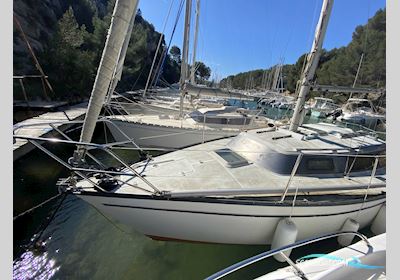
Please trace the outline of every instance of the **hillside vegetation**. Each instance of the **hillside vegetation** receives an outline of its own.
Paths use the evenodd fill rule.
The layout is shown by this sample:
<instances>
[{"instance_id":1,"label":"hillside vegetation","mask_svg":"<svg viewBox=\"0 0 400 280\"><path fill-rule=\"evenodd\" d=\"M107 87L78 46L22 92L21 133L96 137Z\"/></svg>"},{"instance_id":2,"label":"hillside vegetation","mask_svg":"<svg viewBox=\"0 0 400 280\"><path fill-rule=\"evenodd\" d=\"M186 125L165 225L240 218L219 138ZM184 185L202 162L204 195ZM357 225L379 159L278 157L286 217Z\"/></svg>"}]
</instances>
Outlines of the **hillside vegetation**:
<instances>
[{"instance_id":1,"label":"hillside vegetation","mask_svg":"<svg viewBox=\"0 0 400 280\"><path fill-rule=\"evenodd\" d=\"M324 50L321 56L315 79L318 84L326 85L347 86L352 86L357 70L362 53L364 53L363 63L359 75L356 86L381 87L385 86L386 82L386 69L385 65L386 57L386 9L377 11L373 17L369 19L367 24L358 26L353 33L352 40L348 45L340 48L336 48L328 51ZM220 86L225 88L229 82L233 88L244 89L249 87L249 80L256 89L261 87L263 75L265 71L274 71L270 68L268 69L260 69L229 76L220 81ZM287 64L283 66L283 71L284 85L287 90L293 93L296 87L296 83L299 79L303 65L305 55L302 55L295 64Z\"/></svg>"},{"instance_id":2,"label":"hillside vegetation","mask_svg":"<svg viewBox=\"0 0 400 280\"><path fill-rule=\"evenodd\" d=\"M31 0L16 0L14 7L14 14L19 20L38 58L54 89L55 94L50 99L77 101L89 97L103 49L110 22L115 0ZM144 19L138 9L125 61L121 83L118 84L117 91L131 90L144 87L158 43L161 34L155 30L154 26ZM14 75L38 74L30 57L25 44L17 28L14 25ZM180 49L173 45L171 51L166 56L159 80L171 84L179 81L180 73ZM40 80L29 79L24 82L30 99L43 98ZM210 69L203 63L199 62L196 78L200 80L206 80L210 75ZM22 99L21 88L17 81L14 81L14 99ZM163 38L158 57L167 50L167 44Z\"/></svg>"}]
</instances>

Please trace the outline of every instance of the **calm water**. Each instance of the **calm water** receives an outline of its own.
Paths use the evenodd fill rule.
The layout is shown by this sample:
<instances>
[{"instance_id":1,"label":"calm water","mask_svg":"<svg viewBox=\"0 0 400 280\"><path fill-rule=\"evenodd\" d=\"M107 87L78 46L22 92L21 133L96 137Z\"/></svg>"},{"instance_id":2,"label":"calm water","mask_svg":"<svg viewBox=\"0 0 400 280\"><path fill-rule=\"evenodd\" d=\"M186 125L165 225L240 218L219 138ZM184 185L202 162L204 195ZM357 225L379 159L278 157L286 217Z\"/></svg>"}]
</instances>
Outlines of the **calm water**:
<instances>
[{"instance_id":1,"label":"calm water","mask_svg":"<svg viewBox=\"0 0 400 280\"><path fill-rule=\"evenodd\" d=\"M28 246L42 229L52 212L59 205L61 200L56 200L33 212L14 221L14 279L201 279L234 263L269 249L269 246L222 245L154 241L136 232L132 229L107 219L91 206L74 196L70 195L66 197L53 219L42 234L40 240L44 245L42 250L34 250ZM14 163L14 215L15 215L58 193L55 186L58 178L68 176L66 169L39 151L35 150ZM250 279L284 266L271 258L244 269L225 279ZM293 251L293 259L312 253L324 253L338 249L336 242L331 240ZM51 150L61 157L67 157L72 154L73 149L55 145ZM103 142L102 128L95 131L95 142ZM138 158L136 154L123 153L119 155L133 161ZM76 131L69 135L75 139L79 136Z\"/></svg>"}]
</instances>

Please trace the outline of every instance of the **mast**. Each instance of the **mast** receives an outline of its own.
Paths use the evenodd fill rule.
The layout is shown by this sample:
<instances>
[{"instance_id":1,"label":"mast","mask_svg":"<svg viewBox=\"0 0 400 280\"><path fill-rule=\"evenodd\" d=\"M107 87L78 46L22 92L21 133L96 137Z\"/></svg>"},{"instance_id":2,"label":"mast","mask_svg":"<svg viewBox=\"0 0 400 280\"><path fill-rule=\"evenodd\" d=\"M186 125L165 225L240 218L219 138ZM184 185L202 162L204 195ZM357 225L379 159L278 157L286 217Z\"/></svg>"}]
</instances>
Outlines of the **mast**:
<instances>
[{"instance_id":1,"label":"mast","mask_svg":"<svg viewBox=\"0 0 400 280\"><path fill-rule=\"evenodd\" d=\"M132 32L136 14L138 2L136 2L136 5L134 9L134 13L130 21L130 23L128 29L119 57L118 63L115 69L115 73L110 87L108 93L106 100L107 105L110 102L112 95L118 83L121 79L123 68L124 62L129 44Z\"/></svg>"},{"instance_id":2,"label":"mast","mask_svg":"<svg viewBox=\"0 0 400 280\"><path fill-rule=\"evenodd\" d=\"M360 71L364 56L364 53L362 53L359 63L357 71L355 77L352 87L355 88L355 87L358 77ZM352 98L353 91L352 93L351 91L349 99Z\"/></svg>"},{"instance_id":3,"label":"mast","mask_svg":"<svg viewBox=\"0 0 400 280\"><path fill-rule=\"evenodd\" d=\"M196 53L198 38L199 21L200 9L200 0L196 0L196 9L195 14L196 12L195 29L194 39L193 52L191 70L191 84L195 85L195 72L196 66L195 68L196 57Z\"/></svg>"},{"instance_id":4,"label":"mast","mask_svg":"<svg viewBox=\"0 0 400 280\"><path fill-rule=\"evenodd\" d=\"M80 138L80 142L89 142L91 141L96 124L107 93L111 85L112 79L116 69L118 62L129 27L131 20L135 16L137 7L139 0L116 0L111 22L103 52L93 87ZM85 152L85 148L79 145L74 153L73 162L78 163L83 157Z\"/></svg>"},{"instance_id":5,"label":"mast","mask_svg":"<svg viewBox=\"0 0 400 280\"><path fill-rule=\"evenodd\" d=\"M181 68L180 87L180 93L181 91L180 100L180 117L183 117L183 100L185 93L185 84L188 77L188 63L187 65L188 59L189 44L190 32L190 24L191 12L192 0L186 0L185 18L184 29L183 47L182 54Z\"/></svg>"},{"instance_id":6,"label":"mast","mask_svg":"<svg viewBox=\"0 0 400 280\"><path fill-rule=\"evenodd\" d=\"M297 128L302 124L304 116L304 105L306 97L310 90L310 84L314 77L315 72L318 65L319 59L321 54L322 46L327 27L333 4L334 0L324 0L321 11L319 21L316 28L314 41L310 52L307 57L307 63L305 67L304 71L302 75L301 86L291 122L290 127L290 131L297 131Z\"/></svg>"},{"instance_id":7,"label":"mast","mask_svg":"<svg viewBox=\"0 0 400 280\"><path fill-rule=\"evenodd\" d=\"M281 64L280 63L275 66L275 71L272 85L272 89L275 91L279 91L278 89L279 85L279 81L281 68Z\"/></svg>"}]
</instances>

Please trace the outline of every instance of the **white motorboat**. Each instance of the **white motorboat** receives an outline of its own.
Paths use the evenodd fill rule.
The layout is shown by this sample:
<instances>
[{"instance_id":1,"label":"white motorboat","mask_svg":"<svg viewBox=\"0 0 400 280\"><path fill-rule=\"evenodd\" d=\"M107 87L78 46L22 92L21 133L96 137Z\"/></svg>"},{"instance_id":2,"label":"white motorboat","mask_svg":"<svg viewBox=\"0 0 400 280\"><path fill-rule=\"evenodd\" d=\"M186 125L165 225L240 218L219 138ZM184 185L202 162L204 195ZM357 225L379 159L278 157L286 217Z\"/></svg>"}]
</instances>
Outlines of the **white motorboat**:
<instances>
[{"instance_id":1,"label":"white motorboat","mask_svg":"<svg viewBox=\"0 0 400 280\"><path fill-rule=\"evenodd\" d=\"M281 280L285 279L290 280L313 279L318 280L347 279L361 280L380 279L386 279L386 232L367 239L365 236L352 232L338 232L312 238L308 240L304 240L276 249L265 252L233 265L211 276L206 278L206 280L216 280L233 273L240 269L272 256L278 255L283 256L283 252L289 248L302 248L312 243L320 242L326 239L336 237L340 238L349 236L356 234L361 237L361 241L338 250L325 254L310 254L297 259L296 261L287 258L289 266L279 269L256 278L256 280Z\"/></svg>"},{"instance_id":2,"label":"white motorboat","mask_svg":"<svg viewBox=\"0 0 400 280\"><path fill-rule=\"evenodd\" d=\"M381 123L385 123L386 118L384 114L378 113L370 100L366 99L350 98L347 102L342 109L342 116L338 117L338 120L359 124L365 126L365 127L374 129L378 125Z\"/></svg>"},{"instance_id":3,"label":"white motorboat","mask_svg":"<svg viewBox=\"0 0 400 280\"><path fill-rule=\"evenodd\" d=\"M329 98L317 97L316 97L314 102L311 106L311 116L313 116L319 118L325 118L331 113L339 107L337 104L335 104L333 100Z\"/></svg>"},{"instance_id":4,"label":"white motorboat","mask_svg":"<svg viewBox=\"0 0 400 280\"><path fill-rule=\"evenodd\" d=\"M295 102L293 98L293 97L288 96L284 96L280 94L276 93L275 95L269 97L265 97L259 101L258 106L260 108L266 109L267 108L276 108L284 110L290 110L294 108Z\"/></svg>"}]
</instances>

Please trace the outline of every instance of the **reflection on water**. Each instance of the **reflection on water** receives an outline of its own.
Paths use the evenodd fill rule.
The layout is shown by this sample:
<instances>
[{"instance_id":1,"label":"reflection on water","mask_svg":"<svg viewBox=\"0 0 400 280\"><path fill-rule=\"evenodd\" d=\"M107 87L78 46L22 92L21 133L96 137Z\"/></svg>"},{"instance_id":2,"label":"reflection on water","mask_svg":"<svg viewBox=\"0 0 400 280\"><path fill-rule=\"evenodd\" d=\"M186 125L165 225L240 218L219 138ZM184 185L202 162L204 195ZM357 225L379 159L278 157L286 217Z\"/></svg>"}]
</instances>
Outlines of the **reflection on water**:
<instances>
[{"instance_id":1,"label":"reflection on water","mask_svg":"<svg viewBox=\"0 0 400 280\"><path fill-rule=\"evenodd\" d=\"M37 255L30 251L26 251L28 252L23 253L19 259L13 263L13 279L17 280L36 279L44 280L51 279L54 274L59 270L60 266L56 266L56 263L54 259L49 259L47 251L40 255Z\"/></svg>"},{"instance_id":2,"label":"reflection on water","mask_svg":"<svg viewBox=\"0 0 400 280\"><path fill-rule=\"evenodd\" d=\"M52 276L57 279L201 279L236 262L269 249L267 246L249 246L210 244L203 244L172 242L154 241L128 227L113 221L112 223L91 206L73 195L67 197L54 220L43 234L46 252L36 257L31 251L22 254L21 259L14 262L14 279L31 279L41 277L50 277L38 279L48 279ZM268 261L248 270L244 270L228 279L241 279L258 276L269 269L282 266L273 260Z\"/></svg>"}]
</instances>

